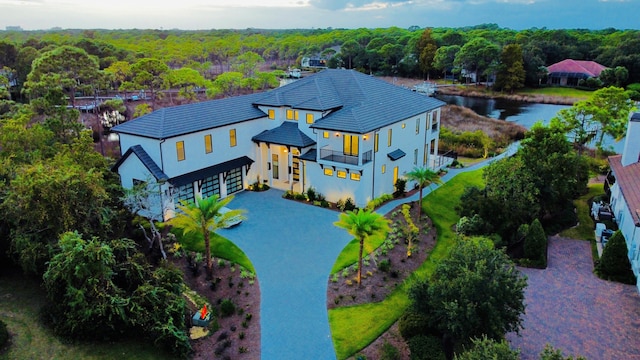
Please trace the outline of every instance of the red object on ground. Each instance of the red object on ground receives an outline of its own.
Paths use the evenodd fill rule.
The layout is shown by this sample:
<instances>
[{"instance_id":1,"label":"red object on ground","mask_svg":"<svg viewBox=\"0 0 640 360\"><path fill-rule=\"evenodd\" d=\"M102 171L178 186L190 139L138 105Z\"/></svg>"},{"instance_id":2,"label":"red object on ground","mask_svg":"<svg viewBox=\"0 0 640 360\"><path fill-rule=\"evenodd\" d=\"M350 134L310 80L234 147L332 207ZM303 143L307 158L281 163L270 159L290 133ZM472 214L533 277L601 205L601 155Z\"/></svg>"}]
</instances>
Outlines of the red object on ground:
<instances>
[{"instance_id":1,"label":"red object on ground","mask_svg":"<svg viewBox=\"0 0 640 360\"><path fill-rule=\"evenodd\" d=\"M207 308L205 303L204 305L200 312L200 319L204 320L207 314Z\"/></svg>"}]
</instances>

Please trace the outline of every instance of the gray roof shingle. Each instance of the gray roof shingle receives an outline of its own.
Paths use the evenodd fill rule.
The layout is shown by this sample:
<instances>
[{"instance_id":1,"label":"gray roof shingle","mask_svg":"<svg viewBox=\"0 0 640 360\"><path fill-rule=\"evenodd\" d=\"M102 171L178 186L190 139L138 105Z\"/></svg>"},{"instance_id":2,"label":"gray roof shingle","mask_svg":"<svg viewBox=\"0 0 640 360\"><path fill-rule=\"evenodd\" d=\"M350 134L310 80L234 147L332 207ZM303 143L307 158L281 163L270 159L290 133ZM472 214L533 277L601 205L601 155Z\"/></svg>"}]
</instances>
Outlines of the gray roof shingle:
<instances>
[{"instance_id":1,"label":"gray roof shingle","mask_svg":"<svg viewBox=\"0 0 640 360\"><path fill-rule=\"evenodd\" d=\"M141 136L158 139L164 139L200 131L264 117L264 112L253 106L253 102L265 94L252 94L250 95L240 96L202 102L160 109L148 114L116 126L112 128L113 132Z\"/></svg>"},{"instance_id":2,"label":"gray roof shingle","mask_svg":"<svg viewBox=\"0 0 640 360\"><path fill-rule=\"evenodd\" d=\"M271 91L161 109L128 122L115 126L111 131L159 139L163 139L246 121L263 118L267 115L256 106L286 107L324 112L329 114L316 121L311 127L325 130L340 131L363 134L443 106L445 102L419 94L353 70L326 69L318 73Z\"/></svg>"},{"instance_id":3,"label":"gray roof shingle","mask_svg":"<svg viewBox=\"0 0 640 360\"><path fill-rule=\"evenodd\" d=\"M285 121L281 126L270 130L266 130L252 138L253 141L258 142L262 142L288 146L293 146L301 148L314 145L315 141L300 131L296 122Z\"/></svg>"},{"instance_id":4,"label":"gray roof shingle","mask_svg":"<svg viewBox=\"0 0 640 360\"><path fill-rule=\"evenodd\" d=\"M136 145L129 148L121 158L116 162L112 168L113 171L117 171L119 167L131 154L135 154L144 165L155 178L156 180L160 182L168 180L169 178L151 158L145 150L140 145Z\"/></svg>"}]
</instances>

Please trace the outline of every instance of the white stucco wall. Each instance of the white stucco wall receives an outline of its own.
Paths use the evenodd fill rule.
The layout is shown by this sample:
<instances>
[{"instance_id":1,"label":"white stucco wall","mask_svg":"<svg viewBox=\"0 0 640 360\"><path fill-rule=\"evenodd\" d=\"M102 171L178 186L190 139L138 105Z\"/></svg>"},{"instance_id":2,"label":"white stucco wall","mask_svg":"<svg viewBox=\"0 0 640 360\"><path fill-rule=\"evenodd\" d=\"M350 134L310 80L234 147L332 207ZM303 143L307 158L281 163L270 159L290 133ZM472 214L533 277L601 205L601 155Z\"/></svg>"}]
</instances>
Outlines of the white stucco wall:
<instances>
[{"instance_id":1,"label":"white stucco wall","mask_svg":"<svg viewBox=\"0 0 640 360\"><path fill-rule=\"evenodd\" d=\"M632 269L637 278L640 276L640 229L636 226L629 208L623 196L617 183L611 187L611 199L612 209L619 228L625 239L627 247L629 260L632 266ZM639 292L640 290L640 283L638 283Z\"/></svg>"}]
</instances>

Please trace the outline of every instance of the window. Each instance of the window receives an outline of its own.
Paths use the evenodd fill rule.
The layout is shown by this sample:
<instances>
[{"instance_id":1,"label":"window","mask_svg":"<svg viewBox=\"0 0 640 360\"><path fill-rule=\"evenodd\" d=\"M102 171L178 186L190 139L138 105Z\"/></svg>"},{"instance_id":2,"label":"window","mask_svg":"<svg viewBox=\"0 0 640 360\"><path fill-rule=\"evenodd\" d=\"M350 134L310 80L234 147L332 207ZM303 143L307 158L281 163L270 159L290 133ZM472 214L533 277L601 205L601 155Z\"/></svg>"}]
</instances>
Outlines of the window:
<instances>
[{"instance_id":1,"label":"window","mask_svg":"<svg viewBox=\"0 0 640 360\"><path fill-rule=\"evenodd\" d=\"M279 155L277 154L272 154L272 175L273 179L279 179Z\"/></svg>"},{"instance_id":2,"label":"window","mask_svg":"<svg viewBox=\"0 0 640 360\"><path fill-rule=\"evenodd\" d=\"M339 178L346 179L346 171L342 170L338 170L337 173L337 177Z\"/></svg>"},{"instance_id":3,"label":"window","mask_svg":"<svg viewBox=\"0 0 640 360\"><path fill-rule=\"evenodd\" d=\"M398 179L398 166L396 166L395 168L394 166L393 173L393 184L395 185L397 183Z\"/></svg>"},{"instance_id":4,"label":"window","mask_svg":"<svg viewBox=\"0 0 640 360\"><path fill-rule=\"evenodd\" d=\"M386 173L386 165L383 164L381 169L381 173L384 174Z\"/></svg>"},{"instance_id":5,"label":"window","mask_svg":"<svg viewBox=\"0 0 640 360\"><path fill-rule=\"evenodd\" d=\"M299 112L300 111L296 110L294 112L294 120L297 121L299 120Z\"/></svg>"},{"instance_id":6,"label":"window","mask_svg":"<svg viewBox=\"0 0 640 360\"><path fill-rule=\"evenodd\" d=\"M185 160L185 156L184 141L179 141L176 143L177 159L178 161L182 161Z\"/></svg>"},{"instance_id":7,"label":"window","mask_svg":"<svg viewBox=\"0 0 640 360\"><path fill-rule=\"evenodd\" d=\"M346 155L354 156L358 156L359 152L359 136L355 135L345 135L343 141L343 153Z\"/></svg>"},{"instance_id":8,"label":"window","mask_svg":"<svg viewBox=\"0 0 640 360\"><path fill-rule=\"evenodd\" d=\"M389 129L388 132L388 147L391 147L392 143L392 129Z\"/></svg>"},{"instance_id":9,"label":"window","mask_svg":"<svg viewBox=\"0 0 640 360\"><path fill-rule=\"evenodd\" d=\"M205 135L204 139L205 143L205 151L206 153L210 153L213 151L212 146L212 135L208 134L210 135Z\"/></svg>"},{"instance_id":10,"label":"window","mask_svg":"<svg viewBox=\"0 0 640 360\"><path fill-rule=\"evenodd\" d=\"M232 129L229 131L230 141L230 147L235 147L237 144L236 129Z\"/></svg>"},{"instance_id":11,"label":"window","mask_svg":"<svg viewBox=\"0 0 640 360\"><path fill-rule=\"evenodd\" d=\"M350 179L356 181L360 181L361 175L358 173L352 173L354 172L350 173Z\"/></svg>"},{"instance_id":12,"label":"window","mask_svg":"<svg viewBox=\"0 0 640 360\"><path fill-rule=\"evenodd\" d=\"M324 175L329 176L333 176L333 170L330 168L324 168Z\"/></svg>"},{"instance_id":13,"label":"window","mask_svg":"<svg viewBox=\"0 0 640 360\"><path fill-rule=\"evenodd\" d=\"M268 112L268 118L272 120L275 119L275 110L273 109L269 109Z\"/></svg>"},{"instance_id":14,"label":"window","mask_svg":"<svg viewBox=\"0 0 640 360\"><path fill-rule=\"evenodd\" d=\"M287 109L286 112L286 119L289 120L293 120L294 118L294 111L291 109Z\"/></svg>"},{"instance_id":15,"label":"window","mask_svg":"<svg viewBox=\"0 0 640 360\"><path fill-rule=\"evenodd\" d=\"M376 132L374 136L374 152L378 152L379 137L379 133Z\"/></svg>"},{"instance_id":16,"label":"window","mask_svg":"<svg viewBox=\"0 0 640 360\"><path fill-rule=\"evenodd\" d=\"M420 130L420 120L418 117L416 120L416 134L419 134Z\"/></svg>"},{"instance_id":17,"label":"window","mask_svg":"<svg viewBox=\"0 0 640 360\"><path fill-rule=\"evenodd\" d=\"M425 144L424 147L423 165L424 166L426 166L428 158L428 153L429 151L427 146L429 145Z\"/></svg>"},{"instance_id":18,"label":"window","mask_svg":"<svg viewBox=\"0 0 640 360\"><path fill-rule=\"evenodd\" d=\"M314 122L314 115L311 113L307 113L306 116L306 123L309 124L313 124Z\"/></svg>"},{"instance_id":19,"label":"window","mask_svg":"<svg viewBox=\"0 0 640 360\"><path fill-rule=\"evenodd\" d=\"M324 131L323 134L323 138L329 138L329 133L328 131Z\"/></svg>"},{"instance_id":20,"label":"window","mask_svg":"<svg viewBox=\"0 0 640 360\"><path fill-rule=\"evenodd\" d=\"M418 149L416 149L418 148L414 149L414 157L413 164L416 165L417 165L418 153Z\"/></svg>"}]
</instances>

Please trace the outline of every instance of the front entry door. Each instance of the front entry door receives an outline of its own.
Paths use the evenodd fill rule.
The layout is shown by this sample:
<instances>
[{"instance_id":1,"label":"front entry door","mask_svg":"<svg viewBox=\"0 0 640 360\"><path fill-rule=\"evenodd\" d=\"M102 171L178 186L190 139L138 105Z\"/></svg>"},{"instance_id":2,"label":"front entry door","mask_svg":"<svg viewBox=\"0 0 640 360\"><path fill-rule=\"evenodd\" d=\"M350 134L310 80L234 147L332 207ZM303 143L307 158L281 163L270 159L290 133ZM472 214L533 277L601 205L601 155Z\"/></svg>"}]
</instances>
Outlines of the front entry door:
<instances>
[{"instance_id":1,"label":"front entry door","mask_svg":"<svg viewBox=\"0 0 640 360\"><path fill-rule=\"evenodd\" d=\"M275 179L279 179L279 163L278 154L272 154L272 178Z\"/></svg>"},{"instance_id":2,"label":"front entry door","mask_svg":"<svg viewBox=\"0 0 640 360\"><path fill-rule=\"evenodd\" d=\"M293 164L292 162L293 168L293 172L292 177L294 182L299 182L300 180L300 165L299 158L297 157L293 157Z\"/></svg>"}]
</instances>

